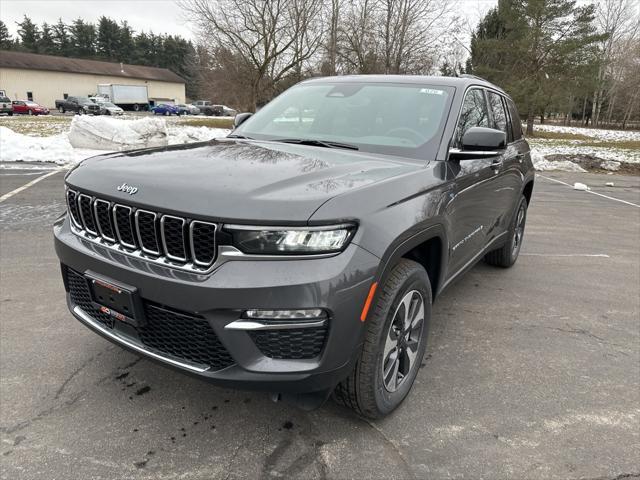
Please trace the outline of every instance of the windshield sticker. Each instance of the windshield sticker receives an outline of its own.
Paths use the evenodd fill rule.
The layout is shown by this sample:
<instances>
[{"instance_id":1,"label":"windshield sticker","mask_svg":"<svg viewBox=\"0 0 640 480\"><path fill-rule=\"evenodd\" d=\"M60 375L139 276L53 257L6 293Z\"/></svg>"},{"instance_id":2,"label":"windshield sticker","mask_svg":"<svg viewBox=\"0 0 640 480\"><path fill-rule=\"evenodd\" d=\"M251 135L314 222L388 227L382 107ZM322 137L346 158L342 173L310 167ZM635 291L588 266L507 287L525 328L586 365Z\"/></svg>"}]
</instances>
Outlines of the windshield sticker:
<instances>
[{"instance_id":1,"label":"windshield sticker","mask_svg":"<svg viewBox=\"0 0 640 480\"><path fill-rule=\"evenodd\" d=\"M427 88L422 88L421 90L420 88L420 93L425 93L431 95L442 95L445 93L441 90L439 90Z\"/></svg>"}]
</instances>

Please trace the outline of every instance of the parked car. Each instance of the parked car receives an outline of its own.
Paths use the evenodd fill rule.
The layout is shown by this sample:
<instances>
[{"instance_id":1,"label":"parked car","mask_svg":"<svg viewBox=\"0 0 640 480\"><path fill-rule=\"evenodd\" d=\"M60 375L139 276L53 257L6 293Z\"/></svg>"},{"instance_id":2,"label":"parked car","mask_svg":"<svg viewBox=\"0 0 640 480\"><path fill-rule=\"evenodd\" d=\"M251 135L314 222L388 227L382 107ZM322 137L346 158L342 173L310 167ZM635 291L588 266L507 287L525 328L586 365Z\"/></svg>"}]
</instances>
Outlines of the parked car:
<instances>
[{"instance_id":1,"label":"parked car","mask_svg":"<svg viewBox=\"0 0 640 480\"><path fill-rule=\"evenodd\" d=\"M124 110L116 105L110 102L106 101L107 102L103 102L99 103L101 110L101 114L106 115L122 115L124 114Z\"/></svg>"},{"instance_id":2,"label":"parked car","mask_svg":"<svg viewBox=\"0 0 640 480\"><path fill-rule=\"evenodd\" d=\"M177 104L176 106L178 107L180 116L181 115L196 115L200 114L200 109L197 107L193 105L185 104Z\"/></svg>"},{"instance_id":3,"label":"parked car","mask_svg":"<svg viewBox=\"0 0 640 480\"><path fill-rule=\"evenodd\" d=\"M177 106L168 104L159 104L150 110L156 115L160 114L161 115L179 115L179 110Z\"/></svg>"},{"instance_id":4,"label":"parked car","mask_svg":"<svg viewBox=\"0 0 640 480\"><path fill-rule=\"evenodd\" d=\"M210 106L212 103L210 101L203 100L199 100L192 102L192 106L193 105L199 108L201 107Z\"/></svg>"},{"instance_id":5,"label":"parked car","mask_svg":"<svg viewBox=\"0 0 640 480\"><path fill-rule=\"evenodd\" d=\"M308 408L319 405L330 396L367 417L378 418L394 410L409 393L423 361L432 313L432 301L481 258L494 267L510 267L518 260L534 183L534 168L514 102L501 88L476 77L376 76L368 75L309 79L285 91L255 114L237 114L232 134L209 142L106 154L88 159L65 176L68 213L54 224L55 248L61 262L69 309L80 322L112 342L158 362L220 385L264 390ZM485 302L501 300L492 275L486 277ZM298 110L303 122L277 122L284 112Z\"/></svg>"},{"instance_id":6,"label":"parked car","mask_svg":"<svg viewBox=\"0 0 640 480\"><path fill-rule=\"evenodd\" d=\"M220 105L220 106L222 109L222 115L225 116L235 116L237 113L237 111L225 105Z\"/></svg>"},{"instance_id":7,"label":"parked car","mask_svg":"<svg viewBox=\"0 0 640 480\"><path fill-rule=\"evenodd\" d=\"M12 102L8 97L0 96L0 114L8 114L6 115L11 116L13 115L13 111Z\"/></svg>"},{"instance_id":8,"label":"parked car","mask_svg":"<svg viewBox=\"0 0 640 480\"><path fill-rule=\"evenodd\" d=\"M100 106L85 96L70 96L63 100L55 100L55 106L59 111L61 113L70 112L74 112L78 114L87 114L100 115Z\"/></svg>"},{"instance_id":9,"label":"parked car","mask_svg":"<svg viewBox=\"0 0 640 480\"><path fill-rule=\"evenodd\" d=\"M50 114L49 109L36 103L32 101L24 101L18 100L18 101L12 101L13 111L16 114L41 115L46 115Z\"/></svg>"}]
</instances>

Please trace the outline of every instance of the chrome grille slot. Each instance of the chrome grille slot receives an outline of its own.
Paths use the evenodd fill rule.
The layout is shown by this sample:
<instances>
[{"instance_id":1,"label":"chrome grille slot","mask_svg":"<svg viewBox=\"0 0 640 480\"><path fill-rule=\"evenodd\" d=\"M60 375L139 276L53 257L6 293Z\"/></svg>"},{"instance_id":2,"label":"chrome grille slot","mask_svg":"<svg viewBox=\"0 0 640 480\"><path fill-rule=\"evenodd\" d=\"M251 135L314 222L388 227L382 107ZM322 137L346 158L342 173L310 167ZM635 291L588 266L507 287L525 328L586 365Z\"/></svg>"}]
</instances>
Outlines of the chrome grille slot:
<instances>
[{"instance_id":1,"label":"chrome grille slot","mask_svg":"<svg viewBox=\"0 0 640 480\"><path fill-rule=\"evenodd\" d=\"M89 233L95 236L98 236L98 234L92 206L92 197L85 194L80 194L78 198L78 204L80 213L80 217L85 230Z\"/></svg>"},{"instance_id":2,"label":"chrome grille slot","mask_svg":"<svg viewBox=\"0 0 640 480\"><path fill-rule=\"evenodd\" d=\"M72 221L77 228L83 228L78 205L78 197L77 192L70 189L66 191L67 205L70 215Z\"/></svg>"},{"instance_id":3,"label":"chrome grille slot","mask_svg":"<svg viewBox=\"0 0 640 480\"><path fill-rule=\"evenodd\" d=\"M113 208L113 215L116 232L119 243L125 247L131 249L136 249L137 247L132 220L132 208L124 205L115 205Z\"/></svg>"},{"instance_id":4,"label":"chrome grille slot","mask_svg":"<svg viewBox=\"0 0 640 480\"><path fill-rule=\"evenodd\" d=\"M110 242L115 242L114 228L112 224L111 206L110 202L100 199L96 199L94 203L94 210L97 227L101 237Z\"/></svg>"},{"instance_id":5,"label":"chrome grille slot","mask_svg":"<svg viewBox=\"0 0 640 480\"><path fill-rule=\"evenodd\" d=\"M161 219L161 233L163 249L168 259L186 262L187 258L185 235L185 219L168 215L164 215Z\"/></svg>"},{"instance_id":6,"label":"chrome grille slot","mask_svg":"<svg viewBox=\"0 0 640 480\"><path fill-rule=\"evenodd\" d=\"M205 273L212 269L217 256L217 248L216 241L217 225L213 223L136 208L126 205L112 203L105 199L98 198L67 188L66 197L71 226L74 233L92 242L124 254L167 267L199 273Z\"/></svg>"},{"instance_id":7,"label":"chrome grille slot","mask_svg":"<svg viewBox=\"0 0 640 480\"><path fill-rule=\"evenodd\" d=\"M156 256L160 255L160 250L156 225L156 213L144 210L137 210L135 213L135 221L136 229L140 246L143 252Z\"/></svg>"},{"instance_id":8,"label":"chrome grille slot","mask_svg":"<svg viewBox=\"0 0 640 480\"><path fill-rule=\"evenodd\" d=\"M212 223L197 221L192 221L190 227L190 245L194 263L201 266L208 266L212 264L215 259L216 250L215 241L216 225Z\"/></svg>"}]
</instances>

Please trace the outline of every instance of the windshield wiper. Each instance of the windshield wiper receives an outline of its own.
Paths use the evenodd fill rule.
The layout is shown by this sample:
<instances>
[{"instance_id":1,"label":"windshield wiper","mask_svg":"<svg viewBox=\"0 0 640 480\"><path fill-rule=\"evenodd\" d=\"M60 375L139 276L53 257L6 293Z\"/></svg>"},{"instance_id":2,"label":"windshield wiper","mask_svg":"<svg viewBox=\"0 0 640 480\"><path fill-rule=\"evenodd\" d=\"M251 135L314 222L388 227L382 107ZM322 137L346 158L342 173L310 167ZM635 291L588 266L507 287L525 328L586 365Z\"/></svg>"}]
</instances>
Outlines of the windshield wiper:
<instances>
[{"instance_id":1,"label":"windshield wiper","mask_svg":"<svg viewBox=\"0 0 640 480\"><path fill-rule=\"evenodd\" d=\"M354 150L359 150L359 147L355 145L349 144L340 143L331 141L326 141L311 139L279 139L274 141L280 142L311 146L315 146L327 148L338 148Z\"/></svg>"},{"instance_id":2,"label":"windshield wiper","mask_svg":"<svg viewBox=\"0 0 640 480\"><path fill-rule=\"evenodd\" d=\"M253 140L251 139L253 138L242 135L236 134L230 134L225 138L231 138L244 139L248 139Z\"/></svg>"}]
</instances>

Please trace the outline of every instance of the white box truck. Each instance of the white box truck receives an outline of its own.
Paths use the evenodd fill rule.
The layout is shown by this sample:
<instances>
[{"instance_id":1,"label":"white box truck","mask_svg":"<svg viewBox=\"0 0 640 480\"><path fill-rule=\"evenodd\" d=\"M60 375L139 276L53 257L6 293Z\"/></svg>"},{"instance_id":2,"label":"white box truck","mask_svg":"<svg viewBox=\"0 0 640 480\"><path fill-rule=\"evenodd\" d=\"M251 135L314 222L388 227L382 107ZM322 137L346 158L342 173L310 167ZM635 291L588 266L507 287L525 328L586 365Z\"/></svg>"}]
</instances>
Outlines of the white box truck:
<instances>
[{"instance_id":1,"label":"white box truck","mask_svg":"<svg viewBox=\"0 0 640 480\"><path fill-rule=\"evenodd\" d=\"M134 110L136 111L148 109L149 103L147 85L142 85L107 84L98 84L98 93L102 95L108 95L109 101L126 110Z\"/></svg>"}]
</instances>

